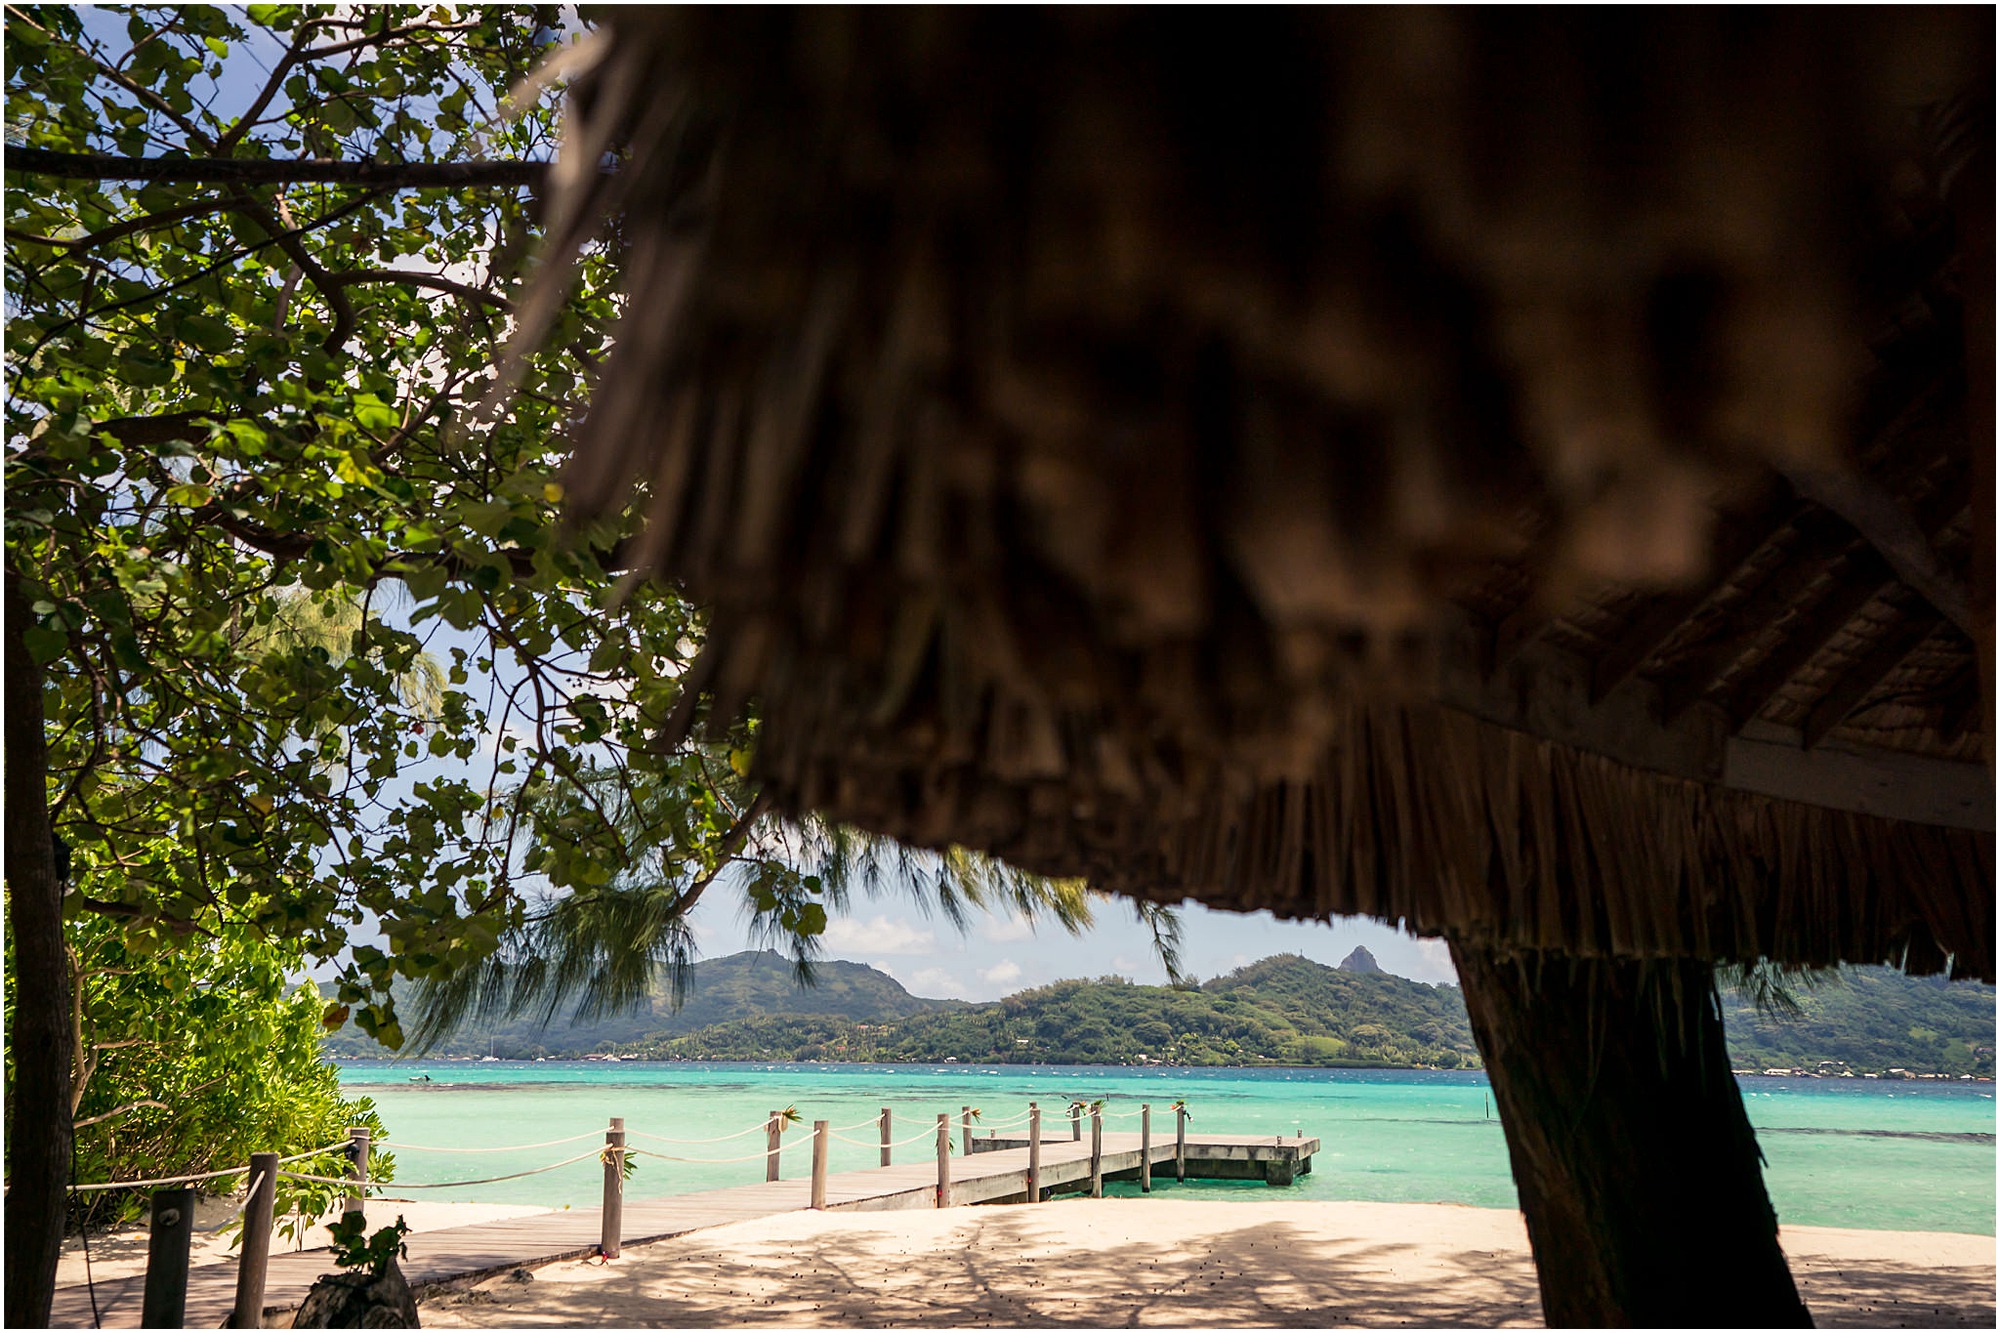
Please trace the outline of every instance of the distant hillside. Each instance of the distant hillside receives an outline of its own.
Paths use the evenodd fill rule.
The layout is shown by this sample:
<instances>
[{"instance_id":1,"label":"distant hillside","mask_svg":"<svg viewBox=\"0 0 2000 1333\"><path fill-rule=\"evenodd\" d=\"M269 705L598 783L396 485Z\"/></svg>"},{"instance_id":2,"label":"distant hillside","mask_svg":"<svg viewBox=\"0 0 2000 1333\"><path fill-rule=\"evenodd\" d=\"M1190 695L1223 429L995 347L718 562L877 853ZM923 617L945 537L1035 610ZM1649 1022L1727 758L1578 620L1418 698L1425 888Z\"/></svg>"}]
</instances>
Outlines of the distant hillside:
<instances>
[{"instance_id":1,"label":"distant hillside","mask_svg":"<svg viewBox=\"0 0 2000 1333\"><path fill-rule=\"evenodd\" d=\"M1260 1064L1465 1067L1479 1063L1461 1000L1455 987L1426 985L1384 973L1343 972L1292 954L1265 960L1191 990L1138 985L1119 979L1063 981L995 1002L927 1012L894 1022L743 1020L676 1036L662 1033L622 1049L653 1058L1056 1063L1132 1063L1148 1060L1194 1065Z\"/></svg>"},{"instance_id":2,"label":"distant hillside","mask_svg":"<svg viewBox=\"0 0 2000 1333\"><path fill-rule=\"evenodd\" d=\"M1795 1018L1764 1013L1726 991L1724 1009L1732 1063L1736 1068L1814 1068L1821 1062L1841 1062L1858 1072L1879 1072L1898 1066L1914 1072L1993 1074L1996 1004L1994 987L1940 978L1912 978L1886 968L1844 968L1835 973L1788 985L1801 1013Z\"/></svg>"},{"instance_id":3,"label":"distant hillside","mask_svg":"<svg viewBox=\"0 0 2000 1333\"><path fill-rule=\"evenodd\" d=\"M696 963L685 1006L676 1014L664 978L646 1005L601 1022L569 1026L563 1013L546 1029L524 1018L472 1024L434 1049L438 1055L497 1055L505 1059L588 1054L608 1046L681 1033L749 1017L825 1016L860 1022L877 1022L907 1017L929 1009L955 1007L963 1002L914 997L890 976L860 963L833 961L816 964L814 987L798 987L790 961L772 951L751 951ZM336 1058L381 1057L389 1054L350 1023L328 1038L326 1052ZM415 1004L401 985L395 992L399 1006Z\"/></svg>"},{"instance_id":4,"label":"distant hillside","mask_svg":"<svg viewBox=\"0 0 2000 1333\"><path fill-rule=\"evenodd\" d=\"M850 961L819 964L817 987L797 988L788 961L772 952L748 952L697 964L688 1005L675 1015L662 989L646 1007L602 1023L543 1031L524 1020L474 1026L438 1048L440 1054L576 1055L612 1049L649 1058L1017 1063L1129 1063L1159 1061L1193 1065L1478 1066L1479 1060L1457 987L1426 985L1379 971L1329 967L1293 954L1269 958L1189 990L1137 985L1117 978L1065 981L982 1004L915 998L883 972ZM1841 1062L1860 1074L1902 1067L1917 1073L1993 1073L1996 994L1991 986L1913 978L1882 968L1850 968L1790 985L1800 1016L1764 1013L1730 990L1722 995L1731 1061L1736 1068L1815 1068L1822 1062ZM386 1054L350 1025L329 1039L327 1052L337 1058Z\"/></svg>"}]
</instances>

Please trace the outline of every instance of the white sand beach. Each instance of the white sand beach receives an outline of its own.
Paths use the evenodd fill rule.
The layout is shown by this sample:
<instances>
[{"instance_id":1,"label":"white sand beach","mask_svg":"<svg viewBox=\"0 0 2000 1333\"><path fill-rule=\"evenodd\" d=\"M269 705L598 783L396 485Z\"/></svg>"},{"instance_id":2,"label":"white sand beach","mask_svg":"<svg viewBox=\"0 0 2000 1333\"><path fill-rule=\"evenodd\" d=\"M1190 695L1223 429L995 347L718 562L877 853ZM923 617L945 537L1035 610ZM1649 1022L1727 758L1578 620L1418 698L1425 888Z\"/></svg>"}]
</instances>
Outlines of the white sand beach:
<instances>
[{"instance_id":1,"label":"white sand beach","mask_svg":"<svg viewBox=\"0 0 2000 1333\"><path fill-rule=\"evenodd\" d=\"M1528 1327L1541 1323L1534 1274L1522 1221L1516 1212L1440 1204L1308 1202L1266 1204L1109 1199L884 1213L805 1212L741 1223L629 1250L616 1262L563 1262L427 1295L421 1313L430 1327L823 1327L1218 1326L1222 1327L1407 1326ZM1782 1239L1806 1299L1821 1327L1994 1327L1995 1241L1982 1235L1786 1228Z\"/></svg>"}]
</instances>

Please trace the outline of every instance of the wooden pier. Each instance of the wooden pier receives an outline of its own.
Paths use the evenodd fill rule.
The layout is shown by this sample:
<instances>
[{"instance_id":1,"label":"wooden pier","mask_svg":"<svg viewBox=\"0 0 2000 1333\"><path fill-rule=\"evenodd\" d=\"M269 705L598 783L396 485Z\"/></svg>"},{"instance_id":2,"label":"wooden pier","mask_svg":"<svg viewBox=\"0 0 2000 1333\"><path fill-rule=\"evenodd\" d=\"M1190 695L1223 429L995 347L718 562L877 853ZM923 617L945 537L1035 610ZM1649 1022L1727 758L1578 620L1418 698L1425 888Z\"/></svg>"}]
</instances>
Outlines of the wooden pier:
<instances>
[{"instance_id":1,"label":"wooden pier","mask_svg":"<svg viewBox=\"0 0 2000 1333\"><path fill-rule=\"evenodd\" d=\"M666 1239L696 1230L808 1209L818 1188L829 1212L937 1208L940 1164L926 1156L904 1164L827 1174L817 1187L811 1178L772 1181L643 1201L624 1200L619 1234L625 1246ZM443 1283L480 1278L513 1268L588 1256L599 1251L603 1210L588 1207L413 1234L401 1269L417 1292ZM1138 1133L1102 1133L1094 1167L1097 1180L1135 1179L1147 1168L1156 1187L1173 1184L1178 1153L1187 1179L1260 1179L1281 1184L1309 1171L1318 1139L1189 1134L1179 1143L1171 1133L1154 1138L1143 1153ZM1051 1120L1055 1136L1042 1138L1035 1162L1026 1137L974 1137L950 1157L947 1206L1027 1200L1032 1170L1042 1197L1090 1189L1094 1173L1091 1135L1070 1139L1067 1120ZM316 1278L334 1269L327 1249L271 1255L264 1291L267 1320L296 1308ZM237 1265L228 1262L196 1266L189 1272L184 1325L191 1328L221 1326L236 1299ZM104 1328L141 1328L142 1275L96 1282L97 1308ZM52 1327L92 1327L91 1296L83 1285L57 1291ZM398 1200L372 1197L366 1208L371 1229L395 1220Z\"/></svg>"}]
</instances>

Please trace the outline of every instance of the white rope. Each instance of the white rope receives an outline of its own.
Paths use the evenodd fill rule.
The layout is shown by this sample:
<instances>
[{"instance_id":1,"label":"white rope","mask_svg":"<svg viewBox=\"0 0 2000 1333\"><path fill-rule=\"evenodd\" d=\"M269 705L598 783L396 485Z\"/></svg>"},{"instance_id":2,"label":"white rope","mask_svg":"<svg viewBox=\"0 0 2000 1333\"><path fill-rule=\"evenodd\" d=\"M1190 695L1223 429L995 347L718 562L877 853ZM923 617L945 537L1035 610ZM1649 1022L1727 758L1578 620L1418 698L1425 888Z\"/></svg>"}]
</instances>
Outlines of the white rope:
<instances>
[{"instance_id":1,"label":"white rope","mask_svg":"<svg viewBox=\"0 0 2000 1333\"><path fill-rule=\"evenodd\" d=\"M247 1173L250 1168L245 1166L205 1173L163 1178L116 1181L69 1186L71 1192L91 1192L115 1189L164 1185L187 1184Z\"/></svg>"},{"instance_id":2,"label":"white rope","mask_svg":"<svg viewBox=\"0 0 2000 1333\"><path fill-rule=\"evenodd\" d=\"M545 1147L566 1145L603 1134L604 1130L593 1130L578 1135L541 1143L500 1147L481 1147L473 1148L418 1145L392 1140L379 1141L375 1146L390 1148L400 1151L418 1151L457 1154L469 1154L534 1150Z\"/></svg>"},{"instance_id":3,"label":"white rope","mask_svg":"<svg viewBox=\"0 0 2000 1333\"><path fill-rule=\"evenodd\" d=\"M246 1189L244 1199L232 1213L232 1216L240 1216L247 1210L265 1179L264 1172L259 1172L249 1183Z\"/></svg>"},{"instance_id":4,"label":"white rope","mask_svg":"<svg viewBox=\"0 0 2000 1333\"><path fill-rule=\"evenodd\" d=\"M728 1141L768 1130L768 1121L735 1133L711 1138L683 1139L632 1130L626 1131L630 1135L678 1145L701 1145Z\"/></svg>"},{"instance_id":5,"label":"white rope","mask_svg":"<svg viewBox=\"0 0 2000 1333\"><path fill-rule=\"evenodd\" d=\"M891 1147L902 1146L925 1139L935 1139L937 1128L933 1125L916 1134L904 1139L895 1140L886 1145L873 1141L851 1138L845 1135L829 1131L830 1137L852 1145L867 1148Z\"/></svg>"},{"instance_id":6,"label":"white rope","mask_svg":"<svg viewBox=\"0 0 2000 1333\"><path fill-rule=\"evenodd\" d=\"M836 1132L872 1125L879 1125L882 1119L879 1114L862 1121L847 1125L829 1126L829 1132Z\"/></svg>"},{"instance_id":7,"label":"white rope","mask_svg":"<svg viewBox=\"0 0 2000 1333\"><path fill-rule=\"evenodd\" d=\"M772 1157L782 1150L777 1148L730 1158L719 1159L677 1156L642 1148L629 1148L625 1150L633 1154L658 1158L669 1161L694 1164L730 1164Z\"/></svg>"},{"instance_id":8,"label":"white rope","mask_svg":"<svg viewBox=\"0 0 2000 1333\"><path fill-rule=\"evenodd\" d=\"M334 1144L279 1159L279 1164L284 1165L314 1157L321 1156L337 1152L344 1152L349 1146L352 1140L343 1140Z\"/></svg>"},{"instance_id":9,"label":"white rope","mask_svg":"<svg viewBox=\"0 0 2000 1333\"><path fill-rule=\"evenodd\" d=\"M434 1183L394 1182L368 1182L372 1185L393 1183L397 1189L444 1189L503 1182L552 1171L578 1162L601 1157L601 1152L592 1151L546 1166L489 1178ZM351 1186L360 1183L350 1179L324 1177L300 1173L280 1172L286 1178L316 1183Z\"/></svg>"}]
</instances>

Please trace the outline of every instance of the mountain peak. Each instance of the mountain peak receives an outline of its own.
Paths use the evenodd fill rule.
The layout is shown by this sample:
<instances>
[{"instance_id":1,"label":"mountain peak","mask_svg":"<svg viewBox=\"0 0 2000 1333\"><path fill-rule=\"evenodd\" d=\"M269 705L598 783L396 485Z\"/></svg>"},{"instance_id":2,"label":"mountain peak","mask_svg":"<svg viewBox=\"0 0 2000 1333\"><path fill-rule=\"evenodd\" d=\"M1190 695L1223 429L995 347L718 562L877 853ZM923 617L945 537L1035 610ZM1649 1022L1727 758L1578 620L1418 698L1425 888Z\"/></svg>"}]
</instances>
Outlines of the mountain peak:
<instances>
[{"instance_id":1,"label":"mountain peak","mask_svg":"<svg viewBox=\"0 0 2000 1333\"><path fill-rule=\"evenodd\" d=\"M1380 973L1384 971L1370 952L1364 946L1357 946L1338 966L1338 970L1359 973Z\"/></svg>"}]
</instances>

